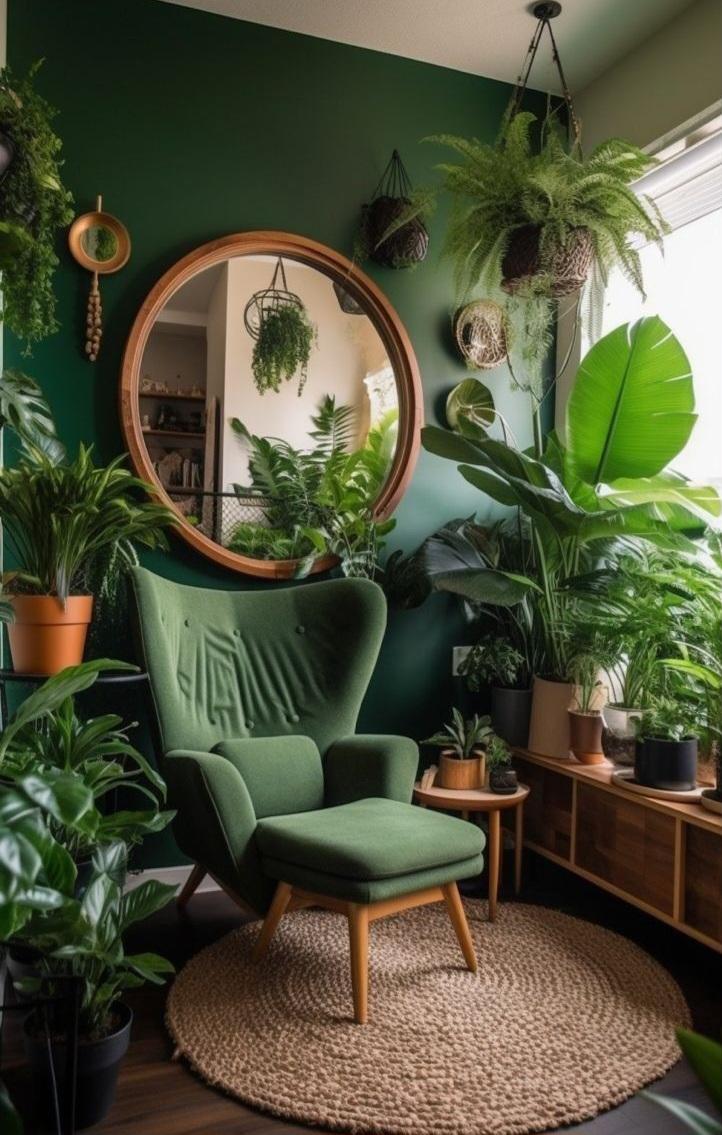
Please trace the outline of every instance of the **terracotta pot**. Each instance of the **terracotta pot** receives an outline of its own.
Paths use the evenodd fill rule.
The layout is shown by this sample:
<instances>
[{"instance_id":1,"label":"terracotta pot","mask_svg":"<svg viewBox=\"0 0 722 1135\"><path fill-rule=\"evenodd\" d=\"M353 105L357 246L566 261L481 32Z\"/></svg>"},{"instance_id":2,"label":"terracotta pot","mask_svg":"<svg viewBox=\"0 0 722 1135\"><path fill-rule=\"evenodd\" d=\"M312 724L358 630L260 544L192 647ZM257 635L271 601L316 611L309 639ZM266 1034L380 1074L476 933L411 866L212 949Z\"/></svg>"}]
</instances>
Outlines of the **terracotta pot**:
<instances>
[{"instance_id":1,"label":"terracotta pot","mask_svg":"<svg viewBox=\"0 0 722 1135\"><path fill-rule=\"evenodd\" d=\"M82 662L88 627L92 616L93 596L69 596L64 604L57 596L18 595L11 598L15 621L7 626L11 656L16 673L53 675L65 668Z\"/></svg>"},{"instance_id":2,"label":"terracotta pot","mask_svg":"<svg viewBox=\"0 0 722 1135\"><path fill-rule=\"evenodd\" d=\"M535 676L533 686L532 705L529 736L529 750L539 755L563 759L569 759L569 721L568 710L573 698L574 688L571 683L550 681Z\"/></svg>"},{"instance_id":3,"label":"terracotta pot","mask_svg":"<svg viewBox=\"0 0 722 1135\"><path fill-rule=\"evenodd\" d=\"M602 746L602 737L603 721L600 712L583 713L578 711L568 710L571 751L580 763L590 765L603 763L605 758Z\"/></svg>"},{"instance_id":4,"label":"terracotta pot","mask_svg":"<svg viewBox=\"0 0 722 1135\"><path fill-rule=\"evenodd\" d=\"M449 789L464 790L478 789L483 786L485 775L485 758L477 756L462 760L450 755L451 750L441 752L438 776L436 783L440 787Z\"/></svg>"}]
</instances>

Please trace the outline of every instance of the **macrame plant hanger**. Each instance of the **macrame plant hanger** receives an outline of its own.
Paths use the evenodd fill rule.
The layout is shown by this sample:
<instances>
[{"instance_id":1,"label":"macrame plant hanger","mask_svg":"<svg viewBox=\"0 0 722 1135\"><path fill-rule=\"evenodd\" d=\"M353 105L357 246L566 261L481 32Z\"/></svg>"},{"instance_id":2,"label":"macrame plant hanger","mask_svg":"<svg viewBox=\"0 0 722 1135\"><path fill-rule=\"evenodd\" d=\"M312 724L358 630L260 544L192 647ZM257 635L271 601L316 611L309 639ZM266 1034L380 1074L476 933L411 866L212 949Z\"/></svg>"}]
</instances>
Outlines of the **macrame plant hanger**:
<instances>
[{"instance_id":1,"label":"macrame plant hanger","mask_svg":"<svg viewBox=\"0 0 722 1135\"><path fill-rule=\"evenodd\" d=\"M244 317L245 326L248 332L254 339L258 339L264 320L268 314L276 311L285 306L292 306L302 309L303 304L299 296L289 290L283 260L279 255L277 260L271 282L269 287L253 294L245 308Z\"/></svg>"},{"instance_id":2,"label":"macrame plant hanger","mask_svg":"<svg viewBox=\"0 0 722 1135\"><path fill-rule=\"evenodd\" d=\"M574 147L581 147L581 126L574 107L572 95L566 80L551 22L561 14L562 6L557 0L549 0L534 5L533 14L538 22L528 49L510 101L506 117L508 122L519 112L534 62L545 30L548 32L552 49L552 57L558 72L563 96L567 109Z\"/></svg>"}]
</instances>

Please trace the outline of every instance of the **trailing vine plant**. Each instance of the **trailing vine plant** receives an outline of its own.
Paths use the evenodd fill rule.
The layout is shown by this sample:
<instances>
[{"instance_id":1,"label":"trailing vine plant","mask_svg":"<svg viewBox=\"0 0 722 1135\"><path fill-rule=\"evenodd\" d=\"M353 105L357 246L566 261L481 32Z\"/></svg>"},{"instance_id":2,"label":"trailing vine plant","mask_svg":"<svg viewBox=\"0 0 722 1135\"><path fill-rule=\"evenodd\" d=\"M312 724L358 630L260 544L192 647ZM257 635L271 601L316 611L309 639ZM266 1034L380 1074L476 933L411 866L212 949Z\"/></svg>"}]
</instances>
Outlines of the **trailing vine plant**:
<instances>
[{"instance_id":1,"label":"trailing vine plant","mask_svg":"<svg viewBox=\"0 0 722 1135\"><path fill-rule=\"evenodd\" d=\"M298 396L302 394L307 378L310 353L317 333L304 308L293 304L283 304L265 314L253 349L252 366L255 384L261 395L270 390L279 393L283 382L292 381L299 371Z\"/></svg>"},{"instance_id":2,"label":"trailing vine plant","mask_svg":"<svg viewBox=\"0 0 722 1135\"><path fill-rule=\"evenodd\" d=\"M63 186L60 174L62 142L50 125L57 112L35 91L34 80L42 61L32 66L24 78L16 78L8 67L0 71L0 130L11 143L12 159L0 186L0 237L7 254L3 256L3 319L12 332L25 342L25 354L30 353L32 345L58 329L53 279L58 262L54 247L57 230L69 224L73 215L71 193Z\"/></svg>"}]
</instances>

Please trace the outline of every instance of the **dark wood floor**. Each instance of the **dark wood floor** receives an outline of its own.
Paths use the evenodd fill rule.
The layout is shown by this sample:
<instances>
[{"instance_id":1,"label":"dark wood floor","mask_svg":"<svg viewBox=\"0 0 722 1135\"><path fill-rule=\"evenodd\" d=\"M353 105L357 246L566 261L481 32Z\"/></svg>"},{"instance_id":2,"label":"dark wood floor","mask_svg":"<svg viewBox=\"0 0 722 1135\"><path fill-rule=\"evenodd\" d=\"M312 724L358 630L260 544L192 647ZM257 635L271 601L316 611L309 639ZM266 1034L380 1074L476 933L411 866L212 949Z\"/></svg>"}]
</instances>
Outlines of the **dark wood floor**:
<instances>
[{"instance_id":1,"label":"dark wood floor","mask_svg":"<svg viewBox=\"0 0 722 1135\"><path fill-rule=\"evenodd\" d=\"M132 1000L136 1018L130 1051L121 1073L116 1103L107 1120L93 1131L107 1135L296 1135L311 1129L288 1124L253 1111L203 1085L182 1063L171 1063L171 1046L163 1025L164 990L141 990ZM713 1036L722 1033L722 957L564 872L529 856L523 899L551 905L593 920L627 935L656 957L677 978L689 1002L697 1028ZM171 958L178 965L238 924L239 914L227 897L213 892L193 898L188 915L180 918L173 907L163 911L137 929L130 950L152 949ZM639 1097L584 1124L563 1130L591 1135L679 1135L679 1122ZM3 1074L13 1095L25 1108L28 1104L26 1078L14 1025L5 1045ZM706 1100L689 1067L682 1061L654 1087L705 1108ZM32 1122L26 1124L26 1135L36 1135L37 1129Z\"/></svg>"}]
</instances>

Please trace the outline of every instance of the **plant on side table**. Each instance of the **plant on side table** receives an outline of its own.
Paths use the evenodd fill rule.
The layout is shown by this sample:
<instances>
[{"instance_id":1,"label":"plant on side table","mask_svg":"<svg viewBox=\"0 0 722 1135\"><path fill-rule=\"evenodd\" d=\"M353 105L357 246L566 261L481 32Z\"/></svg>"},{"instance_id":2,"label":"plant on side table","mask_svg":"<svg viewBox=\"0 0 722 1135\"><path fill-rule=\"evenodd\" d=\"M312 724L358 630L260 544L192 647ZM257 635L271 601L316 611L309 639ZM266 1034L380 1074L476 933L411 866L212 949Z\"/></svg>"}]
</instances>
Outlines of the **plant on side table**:
<instances>
[{"instance_id":1,"label":"plant on side table","mask_svg":"<svg viewBox=\"0 0 722 1135\"><path fill-rule=\"evenodd\" d=\"M91 449L81 445L75 460L60 459L28 444L17 466L0 470L0 518L17 566L7 586L15 618L8 631L14 667L18 673L52 674L81 661L93 608L93 595L85 593L89 577L97 561L112 550L116 551L116 571L135 559L135 544L153 548L167 546L164 529L176 522L175 512L149 499L151 487L122 467L122 456L105 467L94 466Z\"/></svg>"},{"instance_id":2,"label":"plant on side table","mask_svg":"<svg viewBox=\"0 0 722 1135\"><path fill-rule=\"evenodd\" d=\"M438 785L443 788L468 790L482 787L486 780L485 746L492 733L489 717L476 715L466 722L458 708L452 708L452 722L445 725L444 729L427 738L423 743L441 748L439 767Z\"/></svg>"},{"instance_id":3,"label":"plant on side table","mask_svg":"<svg viewBox=\"0 0 722 1135\"><path fill-rule=\"evenodd\" d=\"M459 667L459 672L464 678L469 689L475 693L487 687L491 690L491 720L495 732L512 746L522 748L528 744L529 721L531 709L531 676L525 656L506 638L490 635L482 637L465 657Z\"/></svg>"},{"instance_id":4,"label":"plant on side table","mask_svg":"<svg viewBox=\"0 0 722 1135\"><path fill-rule=\"evenodd\" d=\"M516 773L512 766L512 758L509 746L502 738L494 734L489 739L486 745L486 763L489 780L489 787L492 792L502 795L510 795L515 793L519 787Z\"/></svg>"}]
</instances>

